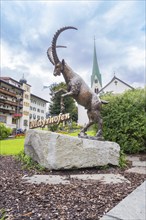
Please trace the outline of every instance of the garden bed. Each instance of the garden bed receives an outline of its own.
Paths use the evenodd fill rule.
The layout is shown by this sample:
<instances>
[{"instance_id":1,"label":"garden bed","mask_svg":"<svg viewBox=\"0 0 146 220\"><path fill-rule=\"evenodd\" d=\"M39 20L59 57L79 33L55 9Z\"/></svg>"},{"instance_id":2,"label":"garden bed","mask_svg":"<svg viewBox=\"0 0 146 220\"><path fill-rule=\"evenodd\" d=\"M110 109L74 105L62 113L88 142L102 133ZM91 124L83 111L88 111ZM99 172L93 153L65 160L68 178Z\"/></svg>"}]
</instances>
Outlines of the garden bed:
<instances>
[{"instance_id":1,"label":"garden bed","mask_svg":"<svg viewBox=\"0 0 146 220\"><path fill-rule=\"evenodd\" d=\"M54 219L65 220L88 220L97 220L117 204L143 182L146 176L146 175L133 173L126 173L124 169L123 170L117 167L109 167L106 169L97 168L91 169L69 170L55 171L42 171L40 172L33 169L29 170L23 169L21 163L16 160L13 156L0 156L0 208L1 212L5 213L7 220L21 220L25 219L42 220ZM39 185L24 183L21 178L25 175L41 174L49 174L53 175L57 174L64 175L77 174L110 173L121 174L130 181L130 183L114 184L103 184L100 182L95 182L89 181L87 182L79 180L75 180L68 185L64 185L60 184L56 185L49 185L41 184Z\"/></svg>"}]
</instances>

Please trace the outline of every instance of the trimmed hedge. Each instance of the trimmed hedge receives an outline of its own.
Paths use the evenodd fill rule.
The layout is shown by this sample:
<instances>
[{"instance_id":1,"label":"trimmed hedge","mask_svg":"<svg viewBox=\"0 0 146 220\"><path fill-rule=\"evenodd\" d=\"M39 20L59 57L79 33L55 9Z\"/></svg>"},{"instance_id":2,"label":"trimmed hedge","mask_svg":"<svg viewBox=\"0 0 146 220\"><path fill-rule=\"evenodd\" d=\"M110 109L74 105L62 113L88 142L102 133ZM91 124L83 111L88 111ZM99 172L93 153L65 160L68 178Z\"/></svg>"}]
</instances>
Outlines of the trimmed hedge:
<instances>
[{"instance_id":1,"label":"trimmed hedge","mask_svg":"<svg viewBox=\"0 0 146 220\"><path fill-rule=\"evenodd\" d=\"M0 140L2 140L6 138L11 134L12 130L11 128L5 126L5 124L1 123L0 124Z\"/></svg>"},{"instance_id":2,"label":"trimmed hedge","mask_svg":"<svg viewBox=\"0 0 146 220\"><path fill-rule=\"evenodd\" d=\"M137 89L133 90L129 90L126 92L122 94L116 95L109 94L102 96L102 99L110 101L107 105L103 105L102 111L103 123L103 135L106 140L117 142L120 146L123 151L123 152L132 154L135 153L146 152L146 115L145 111L146 107L146 98L144 89Z\"/></svg>"}]
</instances>

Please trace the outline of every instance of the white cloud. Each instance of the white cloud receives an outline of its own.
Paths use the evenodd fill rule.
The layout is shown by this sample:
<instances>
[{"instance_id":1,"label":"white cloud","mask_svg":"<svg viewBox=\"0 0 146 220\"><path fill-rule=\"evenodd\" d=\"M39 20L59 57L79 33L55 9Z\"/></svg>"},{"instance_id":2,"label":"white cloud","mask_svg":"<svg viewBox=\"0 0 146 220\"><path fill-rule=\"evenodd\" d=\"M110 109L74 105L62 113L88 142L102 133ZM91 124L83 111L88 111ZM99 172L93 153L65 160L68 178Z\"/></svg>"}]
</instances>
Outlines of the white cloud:
<instances>
[{"instance_id":1,"label":"white cloud","mask_svg":"<svg viewBox=\"0 0 146 220\"><path fill-rule=\"evenodd\" d=\"M146 86L144 81L143 83L141 83L135 82L130 85L134 88L144 88Z\"/></svg>"},{"instance_id":2,"label":"white cloud","mask_svg":"<svg viewBox=\"0 0 146 220\"><path fill-rule=\"evenodd\" d=\"M126 18L126 21L128 17L131 16L132 11L131 9L131 14L127 13L131 7L132 10L133 7L134 2L132 1L127 1L126 3L122 1L118 1L103 17L106 21L108 26L109 25L114 26L118 24L121 19L123 22L123 18L125 20Z\"/></svg>"},{"instance_id":3,"label":"white cloud","mask_svg":"<svg viewBox=\"0 0 146 220\"><path fill-rule=\"evenodd\" d=\"M137 1L109 1L111 2L103 1L14 1L8 2L2 2L2 25L1 58L2 71L7 69L9 71L1 74L19 73L16 80L20 79L23 73L27 74L28 83L32 84L33 92L39 95L43 84L49 85L55 82L64 81L63 77L53 77L53 67L47 58L46 53L47 49L51 43L53 35L58 28L67 25L76 26L79 30L75 32L73 30L62 33L59 38L59 44L67 45L67 49L58 51L60 59L65 58L71 68L84 78L86 82L90 85L90 78L92 70L93 50L93 39L96 35L96 45L98 61L104 84L108 83L113 76L114 71L124 78L123 72L131 84L136 83L142 84L142 82L132 81L143 77L145 53L145 49L144 45L145 39L144 33L141 29L144 24L144 12ZM132 71L137 78L131 78Z\"/></svg>"},{"instance_id":4,"label":"white cloud","mask_svg":"<svg viewBox=\"0 0 146 220\"><path fill-rule=\"evenodd\" d=\"M143 67L144 69L145 63L145 51L141 48L139 48L135 46L131 47L130 47L126 49L125 53L127 53L127 56L125 60L125 65L126 63L128 67L134 69L134 68Z\"/></svg>"},{"instance_id":5,"label":"white cloud","mask_svg":"<svg viewBox=\"0 0 146 220\"><path fill-rule=\"evenodd\" d=\"M27 54L24 50L20 51L15 48L11 47L13 48L9 47L9 45L7 43L2 40L1 45L1 64L2 68L6 67L11 69L12 70L18 69L16 68L19 66L24 65L26 64L27 66Z\"/></svg>"}]
</instances>

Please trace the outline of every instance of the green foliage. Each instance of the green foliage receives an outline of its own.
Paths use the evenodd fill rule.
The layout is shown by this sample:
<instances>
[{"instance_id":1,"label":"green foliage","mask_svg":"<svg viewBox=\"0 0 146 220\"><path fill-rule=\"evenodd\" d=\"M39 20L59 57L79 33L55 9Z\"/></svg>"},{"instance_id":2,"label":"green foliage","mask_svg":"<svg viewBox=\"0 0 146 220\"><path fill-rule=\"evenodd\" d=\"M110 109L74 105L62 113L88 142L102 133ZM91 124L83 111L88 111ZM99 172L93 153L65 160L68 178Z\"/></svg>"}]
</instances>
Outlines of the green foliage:
<instances>
[{"instance_id":1,"label":"green foliage","mask_svg":"<svg viewBox=\"0 0 146 220\"><path fill-rule=\"evenodd\" d=\"M76 122L72 121L68 121L65 123L60 123L58 127L58 130L56 131L64 131L71 132L75 130L77 130L81 128L81 126L79 126Z\"/></svg>"},{"instance_id":2,"label":"green foliage","mask_svg":"<svg viewBox=\"0 0 146 220\"><path fill-rule=\"evenodd\" d=\"M5 209L0 209L0 220L5 220L6 218L6 213Z\"/></svg>"},{"instance_id":3,"label":"green foliage","mask_svg":"<svg viewBox=\"0 0 146 220\"><path fill-rule=\"evenodd\" d=\"M70 133L67 133L71 136L78 136L79 132L80 134L80 129L79 129L77 130L76 130ZM90 130L86 132L87 134L87 135L91 136L95 136L95 131L94 130Z\"/></svg>"},{"instance_id":4,"label":"green foliage","mask_svg":"<svg viewBox=\"0 0 146 220\"><path fill-rule=\"evenodd\" d=\"M32 160L32 158L27 155L26 155L24 151L21 151L16 157L16 159L22 163L23 164L23 168L28 169L34 169L40 171L46 170L45 169L45 168L36 162Z\"/></svg>"},{"instance_id":5,"label":"green foliage","mask_svg":"<svg viewBox=\"0 0 146 220\"><path fill-rule=\"evenodd\" d=\"M49 107L49 111L51 115L59 115L61 110L60 107L61 109L60 103L61 99L61 95L65 92L61 91L57 93L55 93L61 89L66 90L67 90L67 87L65 83L62 82L58 84L53 84L50 88L51 94L50 92L51 98L51 103ZM77 111L77 107L76 107L74 99L71 97L65 97L64 99L65 111L66 113L70 113L71 117L71 118L73 121L77 121L78 116Z\"/></svg>"},{"instance_id":6,"label":"green foliage","mask_svg":"<svg viewBox=\"0 0 146 220\"><path fill-rule=\"evenodd\" d=\"M12 133L12 129L8 127L5 126L4 123L0 123L0 140L2 140L6 138Z\"/></svg>"},{"instance_id":7,"label":"green foliage","mask_svg":"<svg viewBox=\"0 0 146 220\"><path fill-rule=\"evenodd\" d=\"M127 163L126 156L122 150L120 152L119 165L120 168L123 168L127 167Z\"/></svg>"},{"instance_id":8,"label":"green foliage","mask_svg":"<svg viewBox=\"0 0 146 220\"><path fill-rule=\"evenodd\" d=\"M51 125L48 126L48 130L53 131L51 132L56 132L64 134L67 134L76 130L82 129L81 128L81 126L77 125L77 123L73 121L67 121L62 123L61 122L58 126L57 124Z\"/></svg>"},{"instance_id":9,"label":"green foliage","mask_svg":"<svg viewBox=\"0 0 146 220\"><path fill-rule=\"evenodd\" d=\"M58 124L51 124L53 125L48 125L48 130L52 131L53 132L57 131L58 127Z\"/></svg>"},{"instance_id":10,"label":"green foliage","mask_svg":"<svg viewBox=\"0 0 146 220\"><path fill-rule=\"evenodd\" d=\"M103 123L103 133L106 140L113 141L119 143L120 146L124 153L133 153L146 152L146 125L145 102L145 94L144 89L137 89L133 90L130 90L124 93L125 94L115 95L109 94L102 97L102 99L110 101L107 105L103 105L102 111Z\"/></svg>"},{"instance_id":11,"label":"green foliage","mask_svg":"<svg viewBox=\"0 0 146 220\"><path fill-rule=\"evenodd\" d=\"M107 165L99 166L95 167L99 170L105 170L109 169L110 165L108 163Z\"/></svg>"}]
</instances>

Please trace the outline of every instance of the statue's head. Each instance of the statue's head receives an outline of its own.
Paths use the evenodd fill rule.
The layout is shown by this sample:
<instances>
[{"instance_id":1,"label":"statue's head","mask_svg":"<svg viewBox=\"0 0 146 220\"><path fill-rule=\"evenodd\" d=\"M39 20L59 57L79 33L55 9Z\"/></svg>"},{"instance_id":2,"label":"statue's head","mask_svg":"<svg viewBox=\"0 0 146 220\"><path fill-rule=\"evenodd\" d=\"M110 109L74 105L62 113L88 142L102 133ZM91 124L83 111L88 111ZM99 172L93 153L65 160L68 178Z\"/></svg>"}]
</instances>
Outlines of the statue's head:
<instances>
[{"instance_id":1,"label":"statue's head","mask_svg":"<svg viewBox=\"0 0 146 220\"><path fill-rule=\"evenodd\" d=\"M64 60L63 58L62 63L59 59L57 55L57 54L56 48L66 48L66 46L56 46L56 44L58 37L62 31L63 32L64 30L71 29L76 29L77 31L77 28L70 26L66 26L68 27L64 27L58 30L55 34L53 38L51 47L49 47L49 49L47 51L47 55L51 63L55 66L53 74L54 74L54 76L60 75L63 72L64 68Z\"/></svg>"},{"instance_id":2,"label":"statue's head","mask_svg":"<svg viewBox=\"0 0 146 220\"><path fill-rule=\"evenodd\" d=\"M64 64L65 66L64 58L61 63L60 60L55 66L53 74L54 76L61 75L59 74L63 73L64 69Z\"/></svg>"}]
</instances>

